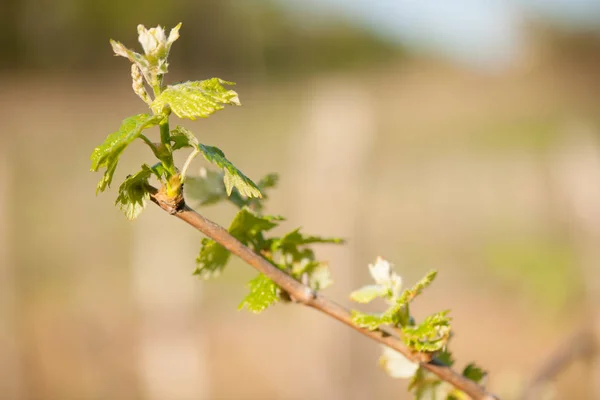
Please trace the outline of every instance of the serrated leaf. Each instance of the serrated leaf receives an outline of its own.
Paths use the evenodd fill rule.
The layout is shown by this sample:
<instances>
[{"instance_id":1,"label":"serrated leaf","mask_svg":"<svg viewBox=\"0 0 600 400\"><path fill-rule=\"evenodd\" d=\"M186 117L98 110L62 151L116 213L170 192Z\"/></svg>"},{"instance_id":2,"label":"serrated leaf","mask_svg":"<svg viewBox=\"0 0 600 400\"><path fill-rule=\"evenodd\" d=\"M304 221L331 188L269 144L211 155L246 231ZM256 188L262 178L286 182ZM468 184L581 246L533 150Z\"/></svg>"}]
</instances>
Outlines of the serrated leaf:
<instances>
[{"instance_id":1,"label":"serrated leaf","mask_svg":"<svg viewBox=\"0 0 600 400\"><path fill-rule=\"evenodd\" d=\"M199 144L198 148L208 162L213 163L222 168L225 174L224 177L224 182L227 194L231 195L233 187L237 188L240 193L241 194L249 198L260 198L262 195L259 189L254 182L239 170L226 158L224 153L220 149L216 147Z\"/></svg>"},{"instance_id":2,"label":"serrated leaf","mask_svg":"<svg viewBox=\"0 0 600 400\"><path fill-rule=\"evenodd\" d=\"M423 352L434 352L442 349L446 345L450 335L451 329L450 324L451 318L447 316L449 309L429 316L418 326L403 326L402 331L403 335L402 338L405 344L416 351Z\"/></svg>"},{"instance_id":3,"label":"serrated leaf","mask_svg":"<svg viewBox=\"0 0 600 400\"><path fill-rule=\"evenodd\" d=\"M199 176L186 176L186 189L188 193L188 197L199 201L201 206L214 204L223 200L228 200L240 209L246 206L254 210L258 211L262 210L264 199L266 201L265 190L274 187L277 178L277 174L271 174L261 179L257 185L262 193L262 198L255 198L249 199L242 196L237 190L233 190L230 196L228 196L226 190L224 182L224 172L209 170L201 167Z\"/></svg>"},{"instance_id":4,"label":"serrated leaf","mask_svg":"<svg viewBox=\"0 0 600 400\"><path fill-rule=\"evenodd\" d=\"M143 74L147 82L150 84L152 80L152 73L156 71L156 66L153 67L150 62L146 56L133 51L129 49L121 43L117 41L111 39L110 42L112 47L115 54L129 59L133 63L137 64L140 70Z\"/></svg>"},{"instance_id":5,"label":"serrated leaf","mask_svg":"<svg viewBox=\"0 0 600 400\"><path fill-rule=\"evenodd\" d=\"M238 308L240 310L245 307L250 311L254 313L260 313L270 306L276 303L279 299L277 285L271 280L267 278L264 274L260 274L249 282L248 285L250 289L250 293L243 299Z\"/></svg>"},{"instance_id":6,"label":"serrated leaf","mask_svg":"<svg viewBox=\"0 0 600 400\"><path fill-rule=\"evenodd\" d=\"M281 250L285 251L295 247L304 245L320 243L331 244L340 244L344 243L344 240L340 238L329 238L317 236L306 236L300 233L300 228L298 228L286 234L280 238L273 241L272 248L274 250Z\"/></svg>"},{"instance_id":7,"label":"serrated leaf","mask_svg":"<svg viewBox=\"0 0 600 400\"><path fill-rule=\"evenodd\" d=\"M193 120L197 118L205 118L217 111L223 109L225 105L240 105L238 94L234 91L225 89L222 85L234 85L234 83L225 81L218 78L212 78L204 81L189 81L184 83L173 85L169 85L152 103L151 108L155 113L160 114L165 106L169 105L172 111L180 118L187 118Z\"/></svg>"},{"instance_id":8,"label":"serrated leaf","mask_svg":"<svg viewBox=\"0 0 600 400\"><path fill-rule=\"evenodd\" d=\"M227 263L230 257L230 252L212 239L204 238L201 243L201 250L196 260L197 266L194 275L198 275L203 279L207 279L216 276L221 272Z\"/></svg>"},{"instance_id":9,"label":"serrated leaf","mask_svg":"<svg viewBox=\"0 0 600 400\"><path fill-rule=\"evenodd\" d=\"M470 380L475 382L481 384L483 380L486 376L487 372L475 364L470 362L463 370L462 375Z\"/></svg>"},{"instance_id":10,"label":"serrated leaf","mask_svg":"<svg viewBox=\"0 0 600 400\"><path fill-rule=\"evenodd\" d=\"M390 322L387 318L382 315L369 314L354 310L351 311L352 318L352 322L357 326L371 330L376 330L381 325L389 324Z\"/></svg>"},{"instance_id":11,"label":"serrated leaf","mask_svg":"<svg viewBox=\"0 0 600 400\"><path fill-rule=\"evenodd\" d=\"M177 150L186 147L196 148L200 142L190 130L182 126L178 126L170 132L172 145L172 151Z\"/></svg>"},{"instance_id":12,"label":"serrated leaf","mask_svg":"<svg viewBox=\"0 0 600 400\"><path fill-rule=\"evenodd\" d=\"M448 346L446 348L441 350L437 353L436 354L435 358L440 362L449 367L450 367L456 362L454 361L452 353L448 350Z\"/></svg>"},{"instance_id":13,"label":"serrated leaf","mask_svg":"<svg viewBox=\"0 0 600 400\"><path fill-rule=\"evenodd\" d=\"M307 269L308 279L308 285L311 289L316 290L322 290L329 287L333 284L333 279L331 276L331 271L327 263L317 263L314 267L308 270Z\"/></svg>"},{"instance_id":14,"label":"serrated leaf","mask_svg":"<svg viewBox=\"0 0 600 400\"><path fill-rule=\"evenodd\" d=\"M102 192L110 185L121 154L130 143L138 137L144 129L157 125L161 120L163 116L153 116L145 114L140 114L124 119L119 130L109 135L105 140L103 144L95 148L91 156L92 165L91 166L91 171L97 171L100 167L105 167L106 171L97 186L97 193Z\"/></svg>"},{"instance_id":15,"label":"serrated leaf","mask_svg":"<svg viewBox=\"0 0 600 400\"><path fill-rule=\"evenodd\" d=\"M434 270L429 272L426 276L416 283L411 289L407 289L403 291L402 295L400 297L399 302L404 303L408 303L416 297L421 294L423 290L429 286L434 280L438 272Z\"/></svg>"},{"instance_id":16,"label":"serrated leaf","mask_svg":"<svg viewBox=\"0 0 600 400\"><path fill-rule=\"evenodd\" d=\"M385 286L381 285L368 285L354 291L350 295L351 300L356 302L365 304L370 302L378 297L383 297L387 295L389 291Z\"/></svg>"},{"instance_id":17,"label":"serrated leaf","mask_svg":"<svg viewBox=\"0 0 600 400\"><path fill-rule=\"evenodd\" d=\"M186 179L185 188L190 198L198 201L201 206L211 205L228 198L223 181L223 173L203 168L201 168L199 176L187 176Z\"/></svg>"},{"instance_id":18,"label":"serrated leaf","mask_svg":"<svg viewBox=\"0 0 600 400\"><path fill-rule=\"evenodd\" d=\"M409 309L407 304L399 301L390 305L388 309L383 314L386 319L391 324L395 326L406 326L410 324L411 318L409 314Z\"/></svg>"},{"instance_id":19,"label":"serrated leaf","mask_svg":"<svg viewBox=\"0 0 600 400\"><path fill-rule=\"evenodd\" d=\"M413 392L416 400L452 400L451 394L454 388L452 385L442 380L435 375L426 371L422 368L419 368L416 372L411 381L408 388L409 391ZM466 398L462 398L459 400L466 400Z\"/></svg>"},{"instance_id":20,"label":"serrated leaf","mask_svg":"<svg viewBox=\"0 0 600 400\"><path fill-rule=\"evenodd\" d=\"M278 184L279 179L279 175L275 173L272 173L265 176L258 182L258 186L261 190L273 188Z\"/></svg>"},{"instance_id":21,"label":"serrated leaf","mask_svg":"<svg viewBox=\"0 0 600 400\"><path fill-rule=\"evenodd\" d=\"M383 353L379 360L379 364L387 373L387 374L393 378L408 378L413 377L419 368L419 363L411 361L399 352L386 346L383 346Z\"/></svg>"},{"instance_id":22,"label":"serrated leaf","mask_svg":"<svg viewBox=\"0 0 600 400\"><path fill-rule=\"evenodd\" d=\"M142 170L135 174L128 176L120 186L119 189L119 194L115 203L125 214L128 219L132 220L138 217L145 207L146 203L150 196L149 187L149 179L153 172L148 165L143 165Z\"/></svg>"},{"instance_id":23,"label":"serrated leaf","mask_svg":"<svg viewBox=\"0 0 600 400\"><path fill-rule=\"evenodd\" d=\"M274 216L260 216L245 207L235 216L228 229L229 233L245 245L256 239L257 235L264 231L267 231L275 227L282 218ZM196 260L197 266L194 274L206 279L219 274L223 269L227 263L230 257L230 252L221 245L210 239L206 238L202 240L202 246L199 255Z\"/></svg>"},{"instance_id":24,"label":"serrated leaf","mask_svg":"<svg viewBox=\"0 0 600 400\"><path fill-rule=\"evenodd\" d=\"M279 216L261 216L247 208L242 208L236 215L229 228L229 232L240 241L245 244L257 234L257 233L270 230L278 225L278 222L283 220L283 218Z\"/></svg>"}]
</instances>

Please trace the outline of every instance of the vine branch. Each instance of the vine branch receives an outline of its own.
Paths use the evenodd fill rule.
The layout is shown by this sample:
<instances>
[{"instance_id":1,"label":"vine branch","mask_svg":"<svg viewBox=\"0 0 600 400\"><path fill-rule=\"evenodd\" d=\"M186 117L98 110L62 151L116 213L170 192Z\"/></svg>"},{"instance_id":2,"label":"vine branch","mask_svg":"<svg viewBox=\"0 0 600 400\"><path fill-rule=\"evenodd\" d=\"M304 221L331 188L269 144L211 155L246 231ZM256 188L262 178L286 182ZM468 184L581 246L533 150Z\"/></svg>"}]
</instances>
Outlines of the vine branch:
<instances>
[{"instance_id":1,"label":"vine branch","mask_svg":"<svg viewBox=\"0 0 600 400\"><path fill-rule=\"evenodd\" d=\"M398 334L393 328L380 326L378 330L372 331L358 327L352 322L350 313L347 309L308 287L274 266L235 238L223 227L206 218L188 206L181 200L181 204L175 204L160 191L155 188L151 188L150 195L151 200L161 208L192 226L216 242L273 281L296 301L304 305L315 309L341 322L362 334L401 353L410 360L418 363L424 368L465 393L475 400L498 400L496 396L486 391L483 387L459 374L449 367L423 353L415 353L401 342Z\"/></svg>"},{"instance_id":2,"label":"vine branch","mask_svg":"<svg viewBox=\"0 0 600 400\"><path fill-rule=\"evenodd\" d=\"M595 344L594 332L590 327L584 326L556 349L549 355L548 359L544 361L539 370L531 380L525 389L521 399L524 400L531 400L539 397L540 391L546 383L551 381L563 370L576 360L582 358L586 358L590 359L596 356L597 351Z\"/></svg>"}]
</instances>

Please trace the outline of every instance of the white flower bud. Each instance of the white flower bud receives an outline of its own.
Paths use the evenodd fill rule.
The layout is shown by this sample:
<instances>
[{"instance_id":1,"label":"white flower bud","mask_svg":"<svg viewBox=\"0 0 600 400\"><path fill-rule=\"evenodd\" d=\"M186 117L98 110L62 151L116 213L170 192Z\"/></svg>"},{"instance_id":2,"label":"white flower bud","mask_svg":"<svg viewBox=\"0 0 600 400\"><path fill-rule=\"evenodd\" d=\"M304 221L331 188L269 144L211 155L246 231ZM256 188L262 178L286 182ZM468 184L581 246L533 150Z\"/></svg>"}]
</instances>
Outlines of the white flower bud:
<instances>
[{"instance_id":1,"label":"white flower bud","mask_svg":"<svg viewBox=\"0 0 600 400\"><path fill-rule=\"evenodd\" d=\"M402 278L392 270L392 265L388 261L380 257L378 257L375 264L369 264L369 270L372 277L376 283L390 290L394 298L399 297L402 290Z\"/></svg>"},{"instance_id":2,"label":"white flower bud","mask_svg":"<svg viewBox=\"0 0 600 400\"><path fill-rule=\"evenodd\" d=\"M397 351L386 346L383 346L383 353L379 361L379 363L392 378L409 378L413 377L419 367L419 364L408 359L402 354Z\"/></svg>"},{"instance_id":3,"label":"white flower bud","mask_svg":"<svg viewBox=\"0 0 600 400\"><path fill-rule=\"evenodd\" d=\"M146 55L164 61L168 55L171 46L179 37L179 30L181 26L181 23L170 31L168 39L167 38L163 27L159 26L147 29L142 24L138 25L138 32L139 36L138 39Z\"/></svg>"}]
</instances>

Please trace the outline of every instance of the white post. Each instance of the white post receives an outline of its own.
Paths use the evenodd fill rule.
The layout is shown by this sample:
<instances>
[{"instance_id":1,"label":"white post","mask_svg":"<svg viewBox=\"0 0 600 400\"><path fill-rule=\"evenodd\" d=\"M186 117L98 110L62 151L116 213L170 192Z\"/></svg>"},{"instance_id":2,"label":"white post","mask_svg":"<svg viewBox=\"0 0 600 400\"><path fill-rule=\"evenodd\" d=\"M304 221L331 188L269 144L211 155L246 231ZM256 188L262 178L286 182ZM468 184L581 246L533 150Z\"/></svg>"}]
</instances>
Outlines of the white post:
<instances>
[{"instance_id":1,"label":"white post","mask_svg":"<svg viewBox=\"0 0 600 400\"><path fill-rule=\"evenodd\" d=\"M182 229L180 222L150 207L135 221L134 228L132 267L135 295L141 315L141 322L139 330L139 374L142 385L143 398L150 400L201 400L210 398L209 383L203 335L200 329L196 329L199 300L200 281L192 276L194 254L198 250L201 237L197 235L191 235L186 229Z\"/></svg>"},{"instance_id":2,"label":"white post","mask_svg":"<svg viewBox=\"0 0 600 400\"><path fill-rule=\"evenodd\" d=\"M598 245L600 241L600 143L597 139L598 132L590 131L584 127L576 126L569 131L565 140L555 155L555 174L559 187L562 202L560 208L564 213L563 217L571 226L579 258L585 292L588 302L587 307L590 329L595 332L595 348L600 348L600 314L598 307L600 303L600 253ZM590 364L590 375L588 379L590 383L590 398L600 398L600 354L593 354Z\"/></svg>"},{"instance_id":3,"label":"white post","mask_svg":"<svg viewBox=\"0 0 600 400\"><path fill-rule=\"evenodd\" d=\"M367 265L357 265L364 228L366 202L369 196L365 192L363 179L375 134L374 127L373 105L366 90L347 80L324 80L313 85L317 90L308 100L306 125L302 126L290 150L290 158L293 170L289 179L293 182L294 219L298 221L306 232L329 236L335 235L353 239L341 251L325 246L319 249L319 254L330 263L335 284L331 292L334 297L348 295L356 286L355 272L362 268L367 269ZM310 365L312 379L323 379L322 388L332 391L323 398L365 399L370 397L373 368L360 368L361 363L372 354L371 349L363 346L364 342L340 324L323 332L322 339L328 343L320 365ZM323 318L320 314L308 318ZM375 357L368 362L376 364Z\"/></svg>"}]
</instances>

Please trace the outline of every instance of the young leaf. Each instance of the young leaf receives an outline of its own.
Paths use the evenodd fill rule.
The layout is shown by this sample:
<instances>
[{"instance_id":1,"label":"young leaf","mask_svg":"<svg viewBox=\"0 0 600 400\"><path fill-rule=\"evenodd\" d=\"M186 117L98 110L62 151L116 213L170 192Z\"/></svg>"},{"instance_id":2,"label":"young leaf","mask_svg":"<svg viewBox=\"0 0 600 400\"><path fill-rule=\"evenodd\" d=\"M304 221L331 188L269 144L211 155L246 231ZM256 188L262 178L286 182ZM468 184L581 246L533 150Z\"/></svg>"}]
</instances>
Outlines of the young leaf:
<instances>
[{"instance_id":1,"label":"young leaf","mask_svg":"<svg viewBox=\"0 0 600 400\"><path fill-rule=\"evenodd\" d=\"M111 134L106 138L103 144L95 148L91 156L92 165L91 166L91 171L97 171L100 167L105 167L106 171L97 186L97 193L102 192L111 184L113 175L116 169L120 155L129 144L138 137L144 129L157 125L162 120L163 116L153 116L145 114L140 114L124 119L118 131Z\"/></svg>"},{"instance_id":2,"label":"young leaf","mask_svg":"<svg viewBox=\"0 0 600 400\"><path fill-rule=\"evenodd\" d=\"M418 368L409 385L408 389L413 392L415 396L415 400L431 400L435 399L446 400L458 400L449 396L449 394L452 390L453 386L443 381L436 376L428 372L422 368ZM467 400L467 398L461 397L460 400Z\"/></svg>"},{"instance_id":3,"label":"young leaf","mask_svg":"<svg viewBox=\"0 0 600 400\"><path fill-rule=\"evenodd\" d=\"M406 304L410 302L417 296L421 294L421 292L431 284L437 275L437 271L434 270L429 272L426 276L419 281L410 289L404 290L399 300L399 302Z\"/></svg>"},{"instance_id":4,"label":"young leaf","mask_svg":"<svg viewBox=\"0 0 600 400\"><path fill-rule=\"evenodd\" d=\"M352 310L352 322L357 326L371 330L376 330L381 325L389 324L390 322L387 318L382 315L378 315L363 313L359 311Z\"/></svg>"},{"instance_id":5,"label":"young leaf","mask_svg":"<svg viewBox=\"0 0 600 400\"><path fill-rule=\"evenodd\" d=\"M354 291L350 295L351 300L356 302L365 304L370 302L378 297L383 297L387 295L389 291L385 286L381 285L368 285Z\"/></svg>"},{"instance_id":6,"label":"young leaf","mask_svg":"<svg viewBox=\"0 0 600 400\"><path fill-rule=\"evenodd\" d=\"M309 280L308 284L313 290L318 291L327 288L333 284L333 280L331 276L331 272L328 263L318 263L314 268L306 272L309 274Z\"/></svg>"},{"instance_id":7,"label":"young leaf","mask_svg":"<svg viewBox=\"0 0 600 400\"><path fill-rule=\"evenodd\" d=\"M129 49L121 43L117 41L111 39L110 42L113 50L115 54L129 59L133 63L137 65L140 70L143 74L147 82L151 85L152 79L152 66L150 61L143 55L133 51Z\"/></svg>"},{"instance_id":8,"label":"young leaf","mask_svg":"<svg viewBox=\"0 0 600 400\"><path fill-rule=\"evenodd\" d=\"M386 319L390 323L395 326L406 326L411 324L411 317L409 313L409 309L407 304L402 302L398 299L396 299L396 302L389 307L383 314Z\"/></svg>"},{"instance_id":9,"label":"young leaf","mask_svg":"<svg viewBox=\"0 0 600 400\"><path fill-rule=\"evenodd\" d=\"M328 238L317 236L306 236L300 233L300 228L299 228L286 234L279 239L274 240L272 246L274 250L288 251L299 246L311 244L322 243L343 244L344 240L340 238Z\"/></svg>"},{"instance_id":10,"label":"young leaf","mask_svg":"<svg viewBox=\"0 0 600 400\"><path fill-rule=\"evenodd\" d=\"M171 136L172 148L173 151L186 147L196 148L200 142L190 130L182 126L178 126L170 132Z\"/></svg>"},{"instance_id":11,"label":"young leaf","mask_svg":"<svg viewBox=\"0 0 600 400\"><path fill-rule=\"evenodd\" d=\"M215 112L224 108L224 105L240 105L238 95L235 91L225 89L222 85L234 85L234 83L225 81L218 78L213 78L203 81L189 81L184 83L173 85L169 85L153 102L151 108L157 114L162 113L163 108L168 104L173 112L179 117L194 120L199 117L206 118Z\"/></svg>"},{"instance_id":12,"label":"young leaf","mask_svg":"<svg viewBox=\"0 0 600 400\"><path fill-rule=\"evenodd\" d=\"M212 239L204 238L201 243L201 250L196 260L197 266L194 272L194 275L198 275L203 279L207 279L219 274L228 262L231 253L222 246L213 240Z\"/></svg>"},{"instance_id":13,"label":"young leaf","mask_svg":"<svg viewBox=\"0 0 600 400\"><path fill-rule=\"evenodd\" d=\"M278 293L278 286L264 275L260 274L249 282L248 285L250 289L250 293L243 299L238 308L240 310L245 307L250 311L254 313L260 313L270 306L274 304L279 300Z\"/></svg>"},{"instance_id":14,"label":"young leaf","mask_svg":"<svg viewBox=\"0 0 600 400\"><path fill-rule=\"evenodd\" d=\"M133 220L142 212L146 205L146 200L148 200L150 195L149 190L149 185L148 181L153 172L150 167L144 164L141 171L133 175L128 176L119 188L119 194L115 203L125 214L128 219Z\"/></svg>"},{"instance_id":15,"label":"young leaf","mask_svg":"<svg viewBox=\"0 0 600 400\"><path fill-rule=\"evenodd\" d=\"M226 190L224 182L224 172L220 171L218 172L201 167L199 176L186 176L186 187L189 197L197 200L201 206L214 204L223 200L228 200L240 209L246 206L256 211L262 210L264 201L267 199L266 194L266 190L275 186L278 178L276 174L270 174L261 179L257 185L263 195L262 198L255 198L249 199L242 196L237 190L233 190L230 196L228 196Z\"/></svg>"},{"instance_id":16,"label":"young leaf","mask_svg":"<svg viewBox=\"0 0 600 400\"><path fill-rule=\"evenodd\" d=\"M383 346L383 353L379 360L380 366L393 378L408 378L413 377L419 368L419 363L409 360L402 354L397 351L386 346Z\"/></svg>"},{"instance_id":17,"label":"young leaf","mask_svg":"<svg viewBox=\"0 0 600 400\"><path fill-rule=\"evenodd\" d=\"M223 173L201 167L199 176L187 176L186 179L185 187L189 196L190 197L198 201L201 206L209 205L217 203L228 198L223 181ZM242 203L239 208L244 207ZM233 198L235 193L231 193Z\"/></svg>"},{"instance_id":18,"label":"young leaf","mask_svg":"<svg viewBox=\"0 0 600 400\"><path fill-rule=\"evenodd\" d=\"M436 360L440 362L449 367L450 367L456 362L453 358L452 354L449 350L447 345L446 348L441 350L437 353L436 354Z\"/></svg>"},{"instance_id":19,"label":"young leaf","mask_svg":"<svg viewBox=\"0 0 600 400\"><path fill-rule=\"evenodd\" d=\"M406 345L415 350L421 352L434 352L440 350L446 345L450 335L451 329L450 324L451 318L447 316L450 310L446 310L427 317L422 323L417 326L402 326L403 340Z\"/></svg>"},{"instance_id":20,"label":"young leaf","mask_svg":"<svg viewBox=\"0 0 600 400\"><path fill-rule=\"evenodd\" d=\"M248 208L244 208L238 212L231 224L228 231L235 237L243 243L246 244L252 240L258 233L269 230L277 226L279 221L283 220L283 218L278 216L260 216Z\"/></svg>"},{"instance_id":21,"label":"young leaf","mask_svg":"<svg viewBox=\"0 0 600 400\"><path fill-rule=\"evenodd\" d=\"M258 186L261 190L262 191L266 189L270 189L276 187L277 183L278 185L279 178L278 174L274 173L272 173L265 176L258 182Z\"/></svg>"},{"instance_id":22,"label":"young leaf","mask_svg":"<svg viewBox=\"0 0 600 400\"><path fill-rule=\"evenodd\" d=\"M463 376L479 384L481 384L483 380L486 376L487 372L473 363L469 363L464 369L462 373Z\"/></svg>"},{"instance_id":23,"label":"young leaf","mask_svg":"<svg viewBox=\"0 0 600 400\"><path fill-rule=\"evenodd\" d=\"M229 228L229 233L244 244L248 245L251 241L255 240L260 233L274 228L278 224L274 221L282 220L280 217L266 216L259 216L247 208L240 210L232 222ZM229 260L230 254L224 247L212 240L206 238L202 240L202 246L199 255L196 260L197 266L194 274L200 276L205 279L214 276L221 272Z\"/></svg>"},{"instance_id":24,"label":"young leaf","mask_svg":"<svg viewBox=\"0 0 600 400\"><path fill-rule=\"evenodd\" d=\"M262 195L259 189L254 182L240 171L227 159L222 151L216 147L199 144L198 148L208 162L213 163L222 168L225 174L224 177L224 182L227 194L231 195L233 187L236 187L241 194L249 198L258 197L259 199Z\"/></svg>"}]
</instances>

